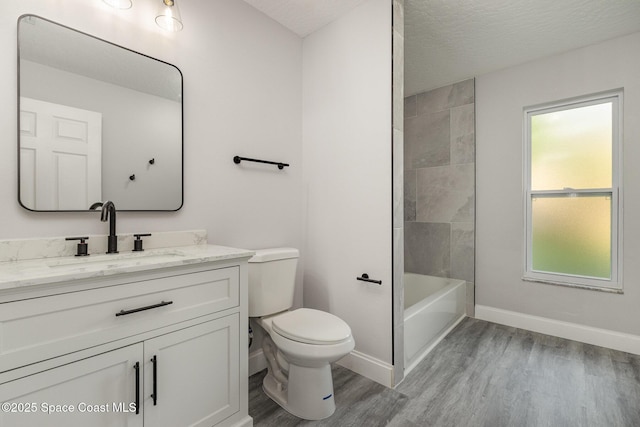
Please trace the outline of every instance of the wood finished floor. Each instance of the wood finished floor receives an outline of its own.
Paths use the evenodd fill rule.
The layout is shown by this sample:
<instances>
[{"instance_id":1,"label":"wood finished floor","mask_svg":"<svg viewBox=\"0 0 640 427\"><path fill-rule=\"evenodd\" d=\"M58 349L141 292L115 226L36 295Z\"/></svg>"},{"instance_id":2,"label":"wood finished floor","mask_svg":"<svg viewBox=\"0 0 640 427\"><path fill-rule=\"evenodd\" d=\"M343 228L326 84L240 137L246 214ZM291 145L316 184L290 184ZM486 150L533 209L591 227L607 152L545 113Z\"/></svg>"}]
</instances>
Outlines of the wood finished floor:
<instances>
[{"instance_id":1,"label":"wood finished floor","mask_svg":"<svg viewBox=\"0 0 640 427\"><path fill-rule=\"evenodd\" d=\"M550 427L592 426L597 427L640 426L640 356L630 354L468 318L461 322L407 377L394 391L338 366L333 367L336 408L334 415L325 420L313 422L301 420L287 413L262 393L261 383L266 371L255 374L249 380L249 411L255 426L380 426L421 427L425 426Z\"/></svg>"}]
</instances>

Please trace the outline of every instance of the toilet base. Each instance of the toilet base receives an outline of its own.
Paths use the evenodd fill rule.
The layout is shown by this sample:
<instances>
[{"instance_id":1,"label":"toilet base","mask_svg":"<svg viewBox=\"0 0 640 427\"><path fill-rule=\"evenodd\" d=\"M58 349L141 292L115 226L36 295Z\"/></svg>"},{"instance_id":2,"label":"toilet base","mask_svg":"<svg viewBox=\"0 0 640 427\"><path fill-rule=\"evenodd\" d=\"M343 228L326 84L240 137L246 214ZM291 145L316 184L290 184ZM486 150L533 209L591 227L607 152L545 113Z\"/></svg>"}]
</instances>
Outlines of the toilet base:
<instances>
[{"instance_id":1,"label":"toilet base","mask_svg":"<svg viewBox=\"0 0 640 427\"><path fill-rule=\"evenodd\" d=\"M320 420L331 416L335 411L335 404L331 368L329 364L321 367L309 368L289 364L288 378L287 383L279 382L269 368L267 376L263 379L263 389L266 394L288 412L297 417L309 420Z\"/></svg>"}]
</instances>

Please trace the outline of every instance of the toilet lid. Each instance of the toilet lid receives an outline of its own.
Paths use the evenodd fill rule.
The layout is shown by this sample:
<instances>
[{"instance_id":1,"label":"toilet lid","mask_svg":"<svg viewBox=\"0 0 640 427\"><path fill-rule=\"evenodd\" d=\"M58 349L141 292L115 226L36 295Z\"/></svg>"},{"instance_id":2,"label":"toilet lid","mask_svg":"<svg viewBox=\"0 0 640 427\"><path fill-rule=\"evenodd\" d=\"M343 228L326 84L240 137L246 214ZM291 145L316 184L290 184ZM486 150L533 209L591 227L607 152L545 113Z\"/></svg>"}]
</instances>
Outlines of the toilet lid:
<instances>
[{"instance_id":1,"label":"toilet lid","mask_svg":"<svg viewBox=\"0 0 640 427\"><path fill-rule=\"evenodd\" d=\"M294 341L311 344L329 344L341 342L350 337L351 333L350 327L341 319L329 313L317 310L305 308L301 308L296 310L284 313L275 317L272 322L272 327L274 331L283 336Z\"/></svg>"}]
</instances>

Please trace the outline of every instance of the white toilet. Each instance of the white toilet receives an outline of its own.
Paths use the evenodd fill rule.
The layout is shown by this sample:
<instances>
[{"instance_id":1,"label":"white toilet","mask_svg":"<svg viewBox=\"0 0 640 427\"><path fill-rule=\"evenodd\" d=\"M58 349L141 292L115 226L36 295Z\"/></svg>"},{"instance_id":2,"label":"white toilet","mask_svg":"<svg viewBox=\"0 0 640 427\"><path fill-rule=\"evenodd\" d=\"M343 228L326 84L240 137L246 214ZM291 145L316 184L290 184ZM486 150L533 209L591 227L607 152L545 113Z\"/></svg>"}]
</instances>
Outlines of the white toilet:
<instances>
[{"instance_id":1,"label":"white toilet","mask_svg":"<svg viewBox=\"0 0 640 427\"><path fill-rule=\"evenodd\" d=\"M288 311L293 304L296 269L299 251L292 248L259 249L249 261L249 314L266 332L262 346L269 370L263 381L263 389L268 396L291 414L307 420L320 420L328 417L336 411L330 363L338 360L353 350L355 345L349 326L341 319L329 313L317 310L304 308Z\"/></svg>"}]
</instances>

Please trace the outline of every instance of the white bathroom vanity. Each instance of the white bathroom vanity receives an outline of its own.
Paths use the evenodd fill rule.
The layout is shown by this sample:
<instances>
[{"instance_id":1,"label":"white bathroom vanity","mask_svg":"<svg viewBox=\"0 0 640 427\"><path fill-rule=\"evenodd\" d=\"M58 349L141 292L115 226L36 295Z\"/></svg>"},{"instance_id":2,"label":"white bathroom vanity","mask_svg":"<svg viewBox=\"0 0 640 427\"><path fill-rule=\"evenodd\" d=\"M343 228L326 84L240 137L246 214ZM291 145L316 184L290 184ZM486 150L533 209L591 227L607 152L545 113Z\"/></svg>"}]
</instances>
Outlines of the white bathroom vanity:
<instances>
[{"instance_id":1,"label":"white bathroom vanity","mask_svg":"<svg viewBox=\"0 0 640 427\"><path fill-rule=\"evenodd\" d=\"M65 256L0 262L0 426L60 426L252 426L252 419L248 416L247 365L247 260L253 255L252 251L203 244L193 246L169 247L109 255L95 254L85 257Z\"/></svg>"}]
</instances>

